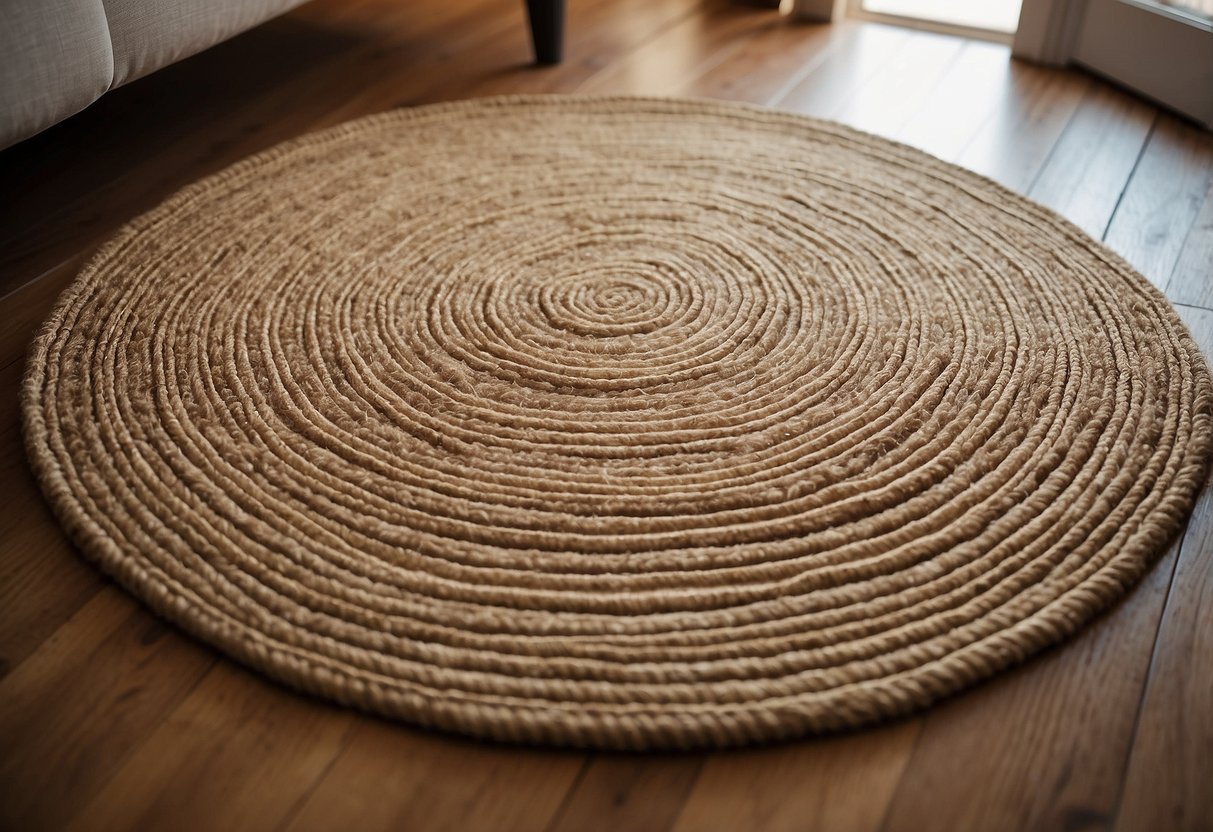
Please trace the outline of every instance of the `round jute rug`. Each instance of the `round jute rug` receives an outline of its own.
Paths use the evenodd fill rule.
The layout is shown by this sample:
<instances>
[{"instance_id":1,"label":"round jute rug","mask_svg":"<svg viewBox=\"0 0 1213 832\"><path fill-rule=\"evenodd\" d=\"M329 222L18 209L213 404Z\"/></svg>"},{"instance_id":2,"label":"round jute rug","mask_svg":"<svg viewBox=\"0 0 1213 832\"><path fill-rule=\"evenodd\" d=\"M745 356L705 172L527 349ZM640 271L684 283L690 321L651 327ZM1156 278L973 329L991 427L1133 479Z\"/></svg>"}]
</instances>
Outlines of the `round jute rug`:
<instances>
[{"instance_id":1,"label":"round jute rug","mask_svg":"<svg viewBox=\"0 0 1213 832\"><path fill-rule=\"evenodd\" d=\"M1210 452L1213 389L1201 356L1165 298L1121 260L1056 215L982 178L902 146L828 123L737 105L659 99L512 97L394 111L289 142L186 189L121 231L83 270L36 339L23 392L29 458L51 504L81 550L156 611L237 659L297 688L410 722L505 740L627 749L735 745L859 725L926 705L1062 639L1127 590L1174 537L1201 484Z\"/></svg>"}]
</instances>

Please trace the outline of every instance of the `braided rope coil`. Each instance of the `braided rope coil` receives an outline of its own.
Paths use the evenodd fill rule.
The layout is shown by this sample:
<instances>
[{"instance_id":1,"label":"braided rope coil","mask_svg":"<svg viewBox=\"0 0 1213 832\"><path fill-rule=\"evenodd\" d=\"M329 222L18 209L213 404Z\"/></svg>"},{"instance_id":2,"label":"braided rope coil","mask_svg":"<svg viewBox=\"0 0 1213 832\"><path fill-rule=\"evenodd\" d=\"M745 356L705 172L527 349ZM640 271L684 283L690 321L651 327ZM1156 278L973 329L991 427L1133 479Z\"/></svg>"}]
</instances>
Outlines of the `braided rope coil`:
<instances>
[{"instance_id":1,"label":"braided rope coil","mask_svg":"<svg viewBox=\"0 0 1213 832\"><path fill-rule=\"evenodd\" d=\"M856 726L925 706L1063 639L1125 592L1172 540L1196 498L1210 458L1213 388L1198 349L1162 295L1119 258L1053 213L982 178L911 149L837 125L740 105L661 99L520 96L429 106L366 118L277 147L185 189L125 228L87 264L39 333L29 359L22 404L29 461L55 512L83 553L162 615L244 663L299 689L394 718L500 740L623 749L734 746Z\"/></svg>"}]
</instances>

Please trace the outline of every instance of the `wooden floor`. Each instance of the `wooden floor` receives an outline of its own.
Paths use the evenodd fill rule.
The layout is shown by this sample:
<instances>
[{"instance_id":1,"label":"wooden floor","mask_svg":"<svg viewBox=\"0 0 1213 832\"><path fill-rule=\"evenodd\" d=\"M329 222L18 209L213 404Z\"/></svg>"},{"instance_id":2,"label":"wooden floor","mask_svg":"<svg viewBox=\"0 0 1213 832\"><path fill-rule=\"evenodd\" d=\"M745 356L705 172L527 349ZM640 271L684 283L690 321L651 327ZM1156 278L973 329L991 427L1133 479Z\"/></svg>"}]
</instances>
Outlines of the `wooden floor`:
<instances>
[{"instance_id":1,"label":"wooden floor","mask_svg":"<svg viewBox=\"0 0 1213 832\"><path fill-rule=\"evenodd\" d=\"M1012 63L1006 47L875 25L789 26L765 8L699 0L571 0L566 60L559 68L531 68L519 0L323 0L104 98L83 114L0 155L0 725L0 829L575 830L1157 830L1213 828L1213 502L1207 490L1184 535L1129 599L1068 645L923 714L864 732L736 753L628 756L495 747L409 729L294 695L246 672L153 618L74 555L40 499L21 452L16 395L26 347L37 324L86 254L121 223L187 182L300 132L391 107L513 91L683 94L746 100L836 119L913 144L977 170L1050 205L1127 257L1173 300L1207 354L1213 353L1213 136L1089 76Z\"/></svg>"}]
</instances>

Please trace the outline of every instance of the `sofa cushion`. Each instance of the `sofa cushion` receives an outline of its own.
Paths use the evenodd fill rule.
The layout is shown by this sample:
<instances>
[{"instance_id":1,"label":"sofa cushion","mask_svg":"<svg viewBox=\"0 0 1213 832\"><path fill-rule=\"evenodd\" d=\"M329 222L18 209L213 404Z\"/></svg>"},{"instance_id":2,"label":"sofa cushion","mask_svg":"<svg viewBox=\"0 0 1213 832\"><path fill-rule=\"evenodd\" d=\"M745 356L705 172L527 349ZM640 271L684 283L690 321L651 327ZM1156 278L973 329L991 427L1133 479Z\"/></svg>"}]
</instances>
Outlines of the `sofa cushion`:
<instances>
[{"instance_id":1,"label":"sofa cushion","mask_svg":"<svg viewBox=\"0 0 1213 832\"><path fill-rule=\"evenodd\" d=\"M150 73L163 66L198 52L235 34L301 4L304 0L104 0L113 49L113 87L118 86Z\"/></svg>"},{"instance_id":2,"label":"sofa cushion","mask_svg":"<svg viewBox=\"0 0 1213 832\"><path fill-rule=\"evenodd\" d=\"M113 57L105 12L101 0L16 0L5 3L0 20L0 148L10 145L84 108L110 88L113 76Z\"/></svg>"}]
</instances>

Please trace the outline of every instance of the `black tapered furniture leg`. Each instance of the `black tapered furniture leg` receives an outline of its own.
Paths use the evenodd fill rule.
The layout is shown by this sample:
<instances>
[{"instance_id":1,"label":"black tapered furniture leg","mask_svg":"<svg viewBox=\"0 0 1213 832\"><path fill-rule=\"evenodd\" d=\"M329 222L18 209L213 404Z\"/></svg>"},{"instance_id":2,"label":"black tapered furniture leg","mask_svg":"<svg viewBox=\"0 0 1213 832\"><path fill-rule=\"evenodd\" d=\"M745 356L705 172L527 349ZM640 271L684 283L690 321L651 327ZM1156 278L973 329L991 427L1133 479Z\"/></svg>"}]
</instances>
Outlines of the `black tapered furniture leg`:
<instances>
[{"instance_id":1,"label":"black tapered furniture leg","mask_svg":"<svg viewBox=\"0 0 1213 832\"><path fill-rule=\"evenodd\" d=\"M536 62L540 64L555 64L561 62L562 50L565 0L526 0Z\"/></svg>"}]
</instances>

